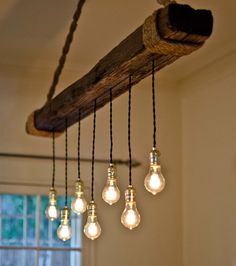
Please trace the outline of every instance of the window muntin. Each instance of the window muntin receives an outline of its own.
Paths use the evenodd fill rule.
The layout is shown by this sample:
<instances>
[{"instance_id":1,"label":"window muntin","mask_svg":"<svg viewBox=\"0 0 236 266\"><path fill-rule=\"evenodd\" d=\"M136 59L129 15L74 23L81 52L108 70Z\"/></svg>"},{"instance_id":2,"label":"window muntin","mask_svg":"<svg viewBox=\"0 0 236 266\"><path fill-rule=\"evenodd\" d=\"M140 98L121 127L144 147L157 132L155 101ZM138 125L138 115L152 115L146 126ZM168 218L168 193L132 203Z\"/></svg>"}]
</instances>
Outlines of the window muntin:
<instances>
[{"instance_id":1,"label":"window muntin","mask_svg":"<svg viewBox=\"0 0 236 266\"><path fill-rule=\"evenodd\" d=\"M73 214L72 215L71 223L73 231L73 235L71 241L62 242L57 237L56 231L61 219L53 222L48 221L45 215L45 210L48 204L48 196L22 195L0 194L0 248L0 265L3 266L25 266L30 265L41 266L66 265L71 266L80 265L81 257L81 218ZM63 197L58 196L58 205L61 210L63 207L64 201ZM69 197L69 204L71 200Z\"/></svg>"}]
</instances>

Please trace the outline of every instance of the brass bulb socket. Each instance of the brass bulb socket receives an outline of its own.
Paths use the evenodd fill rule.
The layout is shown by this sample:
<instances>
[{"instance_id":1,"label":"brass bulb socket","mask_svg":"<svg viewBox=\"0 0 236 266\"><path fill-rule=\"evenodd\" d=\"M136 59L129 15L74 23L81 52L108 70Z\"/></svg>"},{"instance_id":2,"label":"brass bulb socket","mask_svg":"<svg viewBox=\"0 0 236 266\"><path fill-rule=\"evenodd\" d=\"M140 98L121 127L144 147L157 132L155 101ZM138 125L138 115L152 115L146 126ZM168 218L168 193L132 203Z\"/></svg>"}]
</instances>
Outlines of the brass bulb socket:
<instances>
[{"instance_id":1,"label":"brass bulb socket","mask_svg":"<svg viewBox=\"0 0 236 266\"><path fill-rule=\"evenodd\" d=\"M128 186L128 187L125 192L125 201L128 202L135 202L136 200L136 190L132 187L134 186Z\"/></svg>"},{"instance_id":2,"label":"brass bulb socket","mask_svg":"<svg viewBox=\"0 0 236 266\"><path fill-rule=\"evenodd\" d=\"M94 217L94 219L97 215L97 206L95 202L94 201L90 201L90 202L87 208L88 214L88 216Z\"/></svg>"},{"instance_id":3,"label":"brass bulb socket","mask_svg":"<svg viewBox=\"0 0 236 266\"><path fill-rule=\"evenodd\" d=\"M153 147L151 152L150 153L150 164L153 165L158 165L159 163L159 158L160 152L158 151L156 147Z\"/></svg>"},{"instance_id":4,"label":"brass bulb socket","mask_svg":"<svg viewBox=\"0 0 236 266\"><path fill-rule=\"evenodd\" d=\"M49 201L51 205L55 205L56 203L57 198L57 194L56 190L52 187L51 189L50 187L49 196Z\"/></svg>"},{"instance_id":5,"label":"brass bulb socket","mask_svg":"<svg viewBox=\"0 0 236 266\"><path fill-rule=\"evenodd\" d=\"M61 214L61 221L64 223L68 223L70 219L70 208L67 206L66 206L62 209Z\"/></svg>"},{"instance_id":6,"label":"brass bulb socket","mask_svg":"<svg viewBox=\"0 0 236 266\"><path fill-rule=\"evenodd\" d=\"M75 192L80 194L80 195L84 193L84 183L81 179L77 179L79 180L76 180L75 185Z\"/></svg>"},{"instance_id":7,"label":"brass bulb socket","mask_svg":"<svg viewBox=\"0 0 236 266\"><path fill-rule=\"evenodd\" d=\"M112 180L116 180L116 166L115 165L111 163L108 168L108 179Z\"/></svg>"}]
</instances>

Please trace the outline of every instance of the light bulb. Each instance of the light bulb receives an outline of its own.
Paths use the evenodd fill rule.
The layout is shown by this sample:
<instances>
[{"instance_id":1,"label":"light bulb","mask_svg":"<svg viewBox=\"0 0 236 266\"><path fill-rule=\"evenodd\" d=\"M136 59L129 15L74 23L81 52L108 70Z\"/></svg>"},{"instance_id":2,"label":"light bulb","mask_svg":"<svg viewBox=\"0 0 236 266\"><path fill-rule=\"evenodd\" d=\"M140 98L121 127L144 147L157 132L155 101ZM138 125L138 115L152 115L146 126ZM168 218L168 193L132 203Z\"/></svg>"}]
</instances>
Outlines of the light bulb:
<instances>
[{"instance_id":1,"label":"light bulb","mask_svg":"<svg viewBox=\"0 0 236 266\"><path fill-rule=\"evenodd\" d=\"M84 185L82 180L78 179L75 183L75 194L71 204L72 211L77 214L81 214L85 212L87 208L87 202L84 196Z\"/></svg>"},{"instance_id":2,"label":"light bulb","mask_svg":"<svg viewBox=\"0 0 236 266\"><path fill-rule=\"evenodd\" d=\"M59 210L57 206L56 194L56 190L53 188L51 188L49 192L49 204L45 211L46 217L51 221L53 221L59 217Z\"/></svg>"},{"instance_id":3,"label":"light bulb","mask_svg":"<svg viewBox=\"0 0 236 266\"><path fill-rule=\"evenodd\" d=\"M110 164L108 168L108 177L106 185L103 190L102 195L103 200L107 203L111 205L117 202L120 198L120 191L117 185L116 168L114 164Z\"/></svg>"},{"instance_id":4,"label":"light bulb","mask_svg":"<svg viewBox=\"0 0 236 266\"><path fill-rule=\"evenodd\" d=\"M84 227L84 233L89 239L94 240L100 236L101 232L101 228L98 222L97 216L96 205L94 201L91 201L88 206L88 215L87 222Z\"/></svg>"},{"instance_id":5,"label":"light bulb","mask_svg":"<svg viewBox=\"0 0 236 266\"><path fill-rule=\"evenodd\" d=\"M145 178L144 183L145 187L147 190L148 191L154 195L155 195L163 190L165 186L165 179L161 171L161 167L158 161L158 153L156 148L154 147L150 153L150 168L149 172Z\"/></svg>"},{"instance_id":6,"label":"light bulb","mask_svg":"<svg viewBox=\"0 0 236 266\"><path fill-rule=\"evenodd\" d=\"M57 230L57 234L59 239L63 241L66 241L70 239L72 234L72 230L70 224L70 209L66 206L62 209L61 214L61 223Z\"/></svg>"},{"instance_id":7,"label":"light bulb","mask_svg":"<svg viewBox=\"0 0 236 266\"><path fill-rule=\"evenodd\" d=\"M139 225L141 219L140 215L136 206L136 194L135 190L132 186L128 186L127 190L125 192L125 202L126 200L125 208L122 214L121 219L121 223L126 227L131 230Z\"/></svg>"}]
</instances>

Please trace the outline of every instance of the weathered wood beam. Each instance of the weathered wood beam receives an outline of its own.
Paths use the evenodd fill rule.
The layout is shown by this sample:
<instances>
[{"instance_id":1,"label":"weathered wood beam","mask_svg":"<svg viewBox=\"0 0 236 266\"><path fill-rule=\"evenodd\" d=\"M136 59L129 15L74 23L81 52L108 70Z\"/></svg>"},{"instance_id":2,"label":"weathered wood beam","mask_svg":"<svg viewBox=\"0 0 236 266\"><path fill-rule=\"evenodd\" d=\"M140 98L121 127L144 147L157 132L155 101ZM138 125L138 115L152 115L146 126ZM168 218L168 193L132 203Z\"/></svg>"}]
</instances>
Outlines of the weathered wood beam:
<instances>
[{"instance_id":1,"label":"weathered wood beam","mask_svg":"<svg viewBox=\"0 0 236 266\"><path fill-rule=\"evenodd\" d=\"M213 18L211 12L207 10L194 10L190 6L177 4L171 4L164 8L160 9L147 19L144 24L137 29L95 65L91 71L67 88L46 105L32 114L26 125L26 129L29 134L49 136L53 129L60 133L64 131L65 127L65 118L70 126L78 121L78 109L80 109L82 119L86 117L92 113L94 100L97 99L97 109L103 107L109 100L109 89L113 87L113 98L116 98L128 90L128 77L132 74L132 84L135 84L151 74L151 61L154 59L156 63L156 72L175 61L179 58L192 52L200 48L212 33L213 23Z\"/></svg>"}]
</instances>

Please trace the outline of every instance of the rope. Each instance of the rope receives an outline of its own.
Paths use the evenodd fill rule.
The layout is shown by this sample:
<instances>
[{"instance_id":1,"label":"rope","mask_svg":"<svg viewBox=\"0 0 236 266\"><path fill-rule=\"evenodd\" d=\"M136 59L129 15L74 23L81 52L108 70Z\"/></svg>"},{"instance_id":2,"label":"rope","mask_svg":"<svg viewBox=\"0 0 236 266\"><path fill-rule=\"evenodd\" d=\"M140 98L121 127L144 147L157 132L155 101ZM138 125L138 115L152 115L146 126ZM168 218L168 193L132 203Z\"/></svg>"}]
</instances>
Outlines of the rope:
<instances>
[{"instance_id":1,"label":"rope","mask_svg":"<svg viewBox=\"0 0 236 266\"><path fill-rule=\"evenodd\" d=\"M63 69L66 61L67 55L69 53L70 49L70 47L73 41L73 37L76 30L78 21L81 15L82 9L86 1L87 0L79 0L77 6L75 13L74 13L72 22L63 47L61 56L60 56L58 65L55 71L53 76L53 80L48 93L47 96L47 103L52 99L55 93L56 87L58 83Z\"/></svg>"},{"instance_id":2,"label":"rope","mask_svg":"<svg viewBox=\"0 0 236 266\"><path fill-rule=\"evenodd\" d=\"M131 76L129 76L129 88L128 105L128 142L129 158L129 184L131 187L132 183L132 161L131 144L131 86L132 88L131 80Z\"/></svg>"},{"instance_id":3,"label":"rope","mask_svg":"<svg viewBox=\"0 0 236 266\"><path fill-rule=\"evenodd\" d=\"M66 129L65 134L65 206L67 206L68 200L68 175L67 177L68 173L68 122L66 118L65 125Z\"/></svg>"},{"instance_id":4,"label":"rope","mask_svg":"<svg viewBox=\"0 0 236 266\"><path fill-rule=\"evenodd\" d=\"M175 3L175 1L171 0L157 0L157 1L160 5L167 6L172 3Z\"/></svg>"},{"instance_id":5,"label":"rope","mask_svg":"<svg viewBox=\"0 0 236 266\"><path fill-rule=\"evenodd\" d=\"M80 166L80 143L81 127L81 114L79 109L78 114L78 179L81 179Z\"/></svg>"},{"instance_id":6,"label":"rope","mask_svg":"<svg viewBox=\"0 0 236 266\"><path fill-rule=\"evenodd\" d=\"M91 186L91 200L94 201L94 163L95 159L94 161L95 153L95 138L96 134L95 136L96 130L96 99L94 102L94 111L93 128L93 134L92 151L92 172L91 177L92 175Z\"/></svg>"},{"instance_id":7,"label":"rope","mask_svg":"<svg viewBox=\"0 0 236 266\"><path fill-rule=\"evenodd\" d=\"M52 152L53 154L52 158L53 164L52 179L52 188L54 188L55 184L55 131L53 128L53 132L52 145Z\"/></svg>"},{"instance_id":8,"label":"rope","mask_svg":"<svg viewBox=\"0 0 236 266\"><path fill-rule=\"evenodd\" d=\"M153 15L149 16L145 21L143 27L143 43L145 47L150 53L154 53L162 55L167 55L180 56L187 55L201 47L203 43L196 44L188 42L181 42L183 43L172 41L167 39L163 39L156 24L157 18L159 15L162 9L158 9L160 10L154 12Z\"/></svg>"},{"instance_id":9,"label":"rope","mask_svg":"<svg viewBox=\"0 0 236 266\"><path fill-rule=\"evenodd\" d=\"M153 58L152 65L152 97L153 113L153 147L156 147L156 116L155 99L155 62Z\"/></svg>"},{"instance_id":10,"label":"rope","mask_svg":"<svg viewBox=\"0 0 236 266\"><path fill-rule=\"evenodd\" d=\"M112 110L112 88L110 88L110 164L114 163L113 162L113 132L112 117L113 119Z\"/></svg>"}]
</instances>

